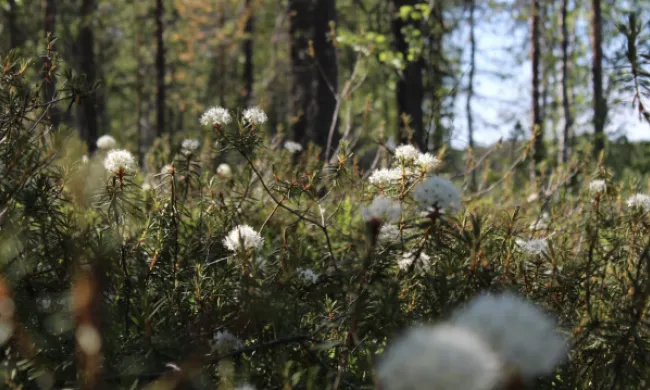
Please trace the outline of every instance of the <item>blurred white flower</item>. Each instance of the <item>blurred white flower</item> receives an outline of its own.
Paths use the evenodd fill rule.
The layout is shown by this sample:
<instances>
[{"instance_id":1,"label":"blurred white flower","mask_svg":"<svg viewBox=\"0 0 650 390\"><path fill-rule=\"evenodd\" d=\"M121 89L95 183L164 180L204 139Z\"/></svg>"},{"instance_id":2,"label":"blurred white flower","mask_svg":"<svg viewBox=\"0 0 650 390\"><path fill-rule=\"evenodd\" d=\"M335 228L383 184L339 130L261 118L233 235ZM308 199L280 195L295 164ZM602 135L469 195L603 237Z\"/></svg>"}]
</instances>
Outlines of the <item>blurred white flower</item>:
<instances>
[{"instance_id":1,"label":"blurred white flower","mask_svg":"<svg viewBox=\"0 0 650 390\"><path fill-rule=\"evenodd\" d=\"M235 252L248 250L251 249L259 249L263 246L264 240L258 232L248 225L239 225L230 231L230 232L223 241L224 246L231 251Z\"/></svg>"},{"instance_id":2,"label":"blurred white flower","mask_svg":"<svg viewBox=\"0 0 650 390\"><path fill-rule=\"evenodd\" d=\"M232 122L232 117L230 113L227 109L220 107L216 106L209 109L201 116L200 121L201 125L206 126L223 126L227 125Z\"/></svg>"},{"instance_id":3,"label":"blurred white flower","mask_svg":"<svg viewBox=\"0 0 650 390\"><path fill-rule=\"evenodd\" d=\"M141 188L142 190L142 191L146 192L151 190L152 188L151 184L149 183L143 183Z\"/></svg>"},{"instance_id":4,"label":"blurred white flower","mask_svg":"<svg viewBox=\"0 0 650 390\"><path fill-rule=\"evenodd\" d=\"M368 179L370 183L379 186L387 186L401 181L402 177L402 169L397 167L389 169L383 168L375 170L369 177Z\"/></svg>"},{"instance_id":5,"label":"blurred white flower","mask_svg":"<svg viewBox=\"0 0 650 390\"><path fill-rule=\"evenodd\" d=\"M186 139L182 141L181 148L181 153L185 155L188 155L193 153L199 148L200 144L198 140L196 139Z\"/></svg>"},{"instance_id":6,"label":"blurred white flower","mask_svg":"<svg viewBox=\"0 0 650 390\"><path fill-rule=\"evenodd\" d=\"M385 143L385 146L388 150L393 151L394 151L397 146L395 141L395 137L394 136L390 136Z\"/></svg>"},{"instance_id":7,"label":"blurred white flower","mask_svg":"<svg viewBox=\"0 0 650 390\"><path fill-rule=\"evenodd\" d=\"M464 308L457 311L453 317L454 324L469 329L481 337L500 358L506 364L527 379L533 379L539 376L552 373L557 365L561 363L567 355L567 345L563 336L557 331L554 320L539 308L521 298L509 293L497 295L484 295L474 299Z\"/></svg>"},{"instance_id":8,"label":"blurred white flower","mask_svg":"<svg viewBox=\"0 0 650 390\"><path fill-rule=\"evenodd\" d=\"M244 384L239 386L234 390L255 390L257 389L253 386L249 384Z\"/></svg>"},{"instance_id":9,"label":"blurred white flower","mask_svg":"<svg viewBox=\"0 0 650 390\"><path fill-rule=\"evenodd\" d=\"M494 390L501 380L501 365L498 357L476 334L466 329L442 324L437 326L416 328L409 330L392 344L381 357L377 369L381 390Z\"/></svg>"},{"instance_id":10,"label":"blurred white flower","mask_svg":"<svg viewBox=\"0 0 650 390\"><path fill-rule=\"evenodd\" d=\"M650 196L643 194L635 194L628 198L627 203L628 207L637 209L641 209L645 211L650 210Z\"/></svg>"},{"instance_id":11,"label":"blurred white flower","mask_svg":"<svg viewBox=\"0 0 650 390\"><path fill-rule=\"evenodd\" d=\"M104 161L104 167L112 173L117 173L121 171L125 173L133 173L137 166L134 156L129 152L125 150L111 150L107 155Z\"/></svg>"},{"instance_id":12,"label":"blurred white flower","mask_svg":"<svg viewBox=\"0 0 650 390\"><path fill-rule=\"evenodd\" d=\"M217 174L223 178L229 178L232 176L232 172L231 168L228 164L222 163L217 168Z\"/></svg>"},{"instance_id":13,"label":"blurred white flower","mask_svg":"<svg viewBox=\"0 0 650 390\"><path fill-rule=\"evenodd\" d=\"M361 213L365 220L369 222L375 220L382 222L394 222L400 219L401 213L401 207L400 203L380 196L374 198L372 203L367 207L362 207Z\"/></svg>"},{"instance_id":14,"label":"blurred white flower","mask_svg":"<svg viewBox=\"0 0 650 390\"><path fill-rule=\"evenodd\" d=\"M408 144L404 144L397 147L394 152L396 159L401 162L407 163L416 161L420 156L420 152L413 146Z\"/></svg>"},{"instance_id":15,"label":"blurred white flower","mask_svg":"<svg viewBox=\"0 0 650 390\"><path fill-rule=\"evenodd\" d=\"M589 192L592 193L601 193L605 192L607 187L606 185L606 181L604 180L592 180L589 184Z\"/></svg>"},{"instance_id":16,"label":"blurred white flower","mask_svg":"<svg viewBox=\"0 0 650 390\"><path fill-rule=\"evenodd\" d=\"M537 239L525 240L518 237L515 241L516 245L523 251L529 254L536 255L540 254L545 253L549 250L548 243L546 239Z\"/></svg>"},{"instance_id":17,"label":"blurred white flower","mask_svg":"<svg viewBox=\"0 0 650 390\"><path fill-rule=\"evenodd\" d=\"M174 166L170 164L167 164L162 167L161 172L162 175L171 175L175 170Z\"/></svg>"},{"instance_id":18,"label":"blurred white flower","mask_svg":"<svg viewBox=\"0 0 650 390\"><path fill-rule=\"evenodd\" d=\"M544 212L543 214L529 225L529 230L534 231L539 231L548 229L549 225L550 217L548 213Z\"/></svg>"},{"instance_id":19,"label":"blurred white flower","mask_svg":"<svg viewBox=\"0 0 650 390\"><path fill-rule=\"evenodd\" d=\"M117 146L117 142L114 137L113 137L109 135L104 135L102 136L101 136L97 139L96 144L97 148L103 150L108 150L113 149Z\"/></svg>"},{"instance_id":20,"label":"blurred white flower","mask_svg":"<svg viewBox=\"0 0 650 390\"><path fill-rule=\"evenodd\" d=\"M303 282L308 283L315 283L318 279L319 276L311 269L305 268L297 268L296 270L296 274L301 278Z\"/></svg>"},{"instance_id":21,"label":"blurred white flower","mask_svg":"<svg viewBox=\"0 0 650 390\"><path fill-rule=\"evenodd\" d=\"M80 324L76 331L76 339L79 346L82 351L87 355L92 356L98 354L101 348L102 342L101 337L98 331L94 326L85 324Z\"/></svg>"},{"instance_id":22,"label":"blurred white flower","mask_svg":"<svg viewBox=\"0 0 650 390\"><path fill-rule=\"evenodd\" d=\"M414 268L416 273L422 274L426 273L430 271L432 265L430 256L421 251L420 252L416 260L417 251L403 253L402 259L399 259L397 263L400 270L404 271L408 270L415 262Z\"/></svg>"},{"instance_id":23,"label":"blurred white flower","mask_svg":"<svg viewBox=\"0 0 650 390\"><path fill-rule=\"evenodd\" d=\"M390 224L385 224L380 227L378 237L378 241L385 244L398 240L400 237L400 230L397 226Z\"/></svg>"},{"instance_id":24,"label":"blurred white flower","mask_svg":"<svg viewBox=\"0 0 650 390\"><path fill-rule=\"evenodd\" d=\"M428 153L423 153L418 155L417 162L421 169L426 172L430 172L439 166L441 162L437 157L427 152Z\"/></svg>"},{"instance_id":25,"label":"blurred white flower","mask_svg":"<svg viewBox=\"0 0 650 390\"><path fill-rule=\"evenodd\" d=\"M87 164L89 161L89 159L87 155L83 155L81 158L81 162L84 164Z\"/></svg>"},{"instance_id":26,"label":"blurred white flower","mask_svg":"<svg viewBox=\"0 0 650 390\"><path fill-rule=\"evenodd\" d=\"M289 140L284 143L284 148L293 154L297 153L303 150L303 149L302 145L296 142L292 141Z\"/></svg>"},{"instance_id":27,"label":"blurred white flower","mask_svg":"<svg viewBox=\"0 0 650 390\"><path fill-rule=\"evenodd\" d=\"M534 202L538 200L539 196L537 193L533 193L527 197L527 202L530 203Z\"/></svg>"},{"instance_id":28,"label":"blurred white flower","mask_svg":"<svg viewBox=\"0 0 650 390\"><path fill-rule=\"evenodd\" d=\"M441 210L448 209L455 213L460 209L460 193L450 180L435 176L427 179L422 183L418 184L413 191L413 197L421 209L428 211L434 209Z\"/></svg>"},{"instance_id":29,"label":"blurred white flower","mask_svg":"<svg viewBox=\"0 0 650 390\"><path fill-rule=\"evenodd\" d=\"M219 331L214 334L212 344L212 350L217 352L220 354L224 354L243 347L244 343L230 332L226 330L224 331Z\"/></svg>"},{"instance_id":30,"label":"blurred white flower","mask_svg":"<svg viewBox=\"0 0 650 390\"><path fill-rule=\"evenodd\" d=\"M245 120L250 123L263 124L267 122L268 118L265 112L261 108L257 107L253 107L244 110L242 114Z\"/></svg>"}]
</instances>

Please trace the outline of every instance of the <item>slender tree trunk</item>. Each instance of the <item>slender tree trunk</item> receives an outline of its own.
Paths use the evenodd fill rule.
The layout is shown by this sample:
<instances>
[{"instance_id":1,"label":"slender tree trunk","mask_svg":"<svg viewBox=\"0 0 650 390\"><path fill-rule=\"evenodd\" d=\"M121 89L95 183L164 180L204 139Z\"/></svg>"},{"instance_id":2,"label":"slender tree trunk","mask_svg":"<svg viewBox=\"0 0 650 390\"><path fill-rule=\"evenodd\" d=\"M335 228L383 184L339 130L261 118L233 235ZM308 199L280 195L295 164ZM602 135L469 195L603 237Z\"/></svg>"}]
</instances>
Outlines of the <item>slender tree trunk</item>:
<instances>
[{"instance_id":1,"label":"slender tree trunk","mask_svg":"<svg viewBox=\"0 0 650 390\"><path fill-rule=\"evenodd\" d=\"M155 64L156 62L156 77L157 93L156 102L157 124L157 135L162 136L165 132L165 105L166 101L165 94L165 75L166 71L164 42L163 38L164 30L164 5L163 0L156 0L155 18L156 26L156 32L155 32L157 47Z\"/></svg>"},{"instance_id":2,"label":"slender tree trunk","mask_svg":"<svg viewBox=\"0 0 650 390\"><path fill-rule=\"evenodd\" d=\"M530 28L531 40L531 47L530 51L532 68L531 75L531 121L533 138L533 162L531 171L532 175L539 175L537 165L543 161L544 157L544 150L542 120L540 105L540 76L539 72L540 60L540 33L539 0L531 0L531 7Z\"/></svg>"},{"instance_id":3,"label":"slender tree trunk","mask_svg":"<svg viewBox=\"0 0 650 390\"><path fill-rule=\"evenodd\" d=\"M43 102L50 102L54 99L56 83L55 73L51 71L53 64L52 62L55 51L55 46L52 42L47 49L47 55L45 56L42 76L44 81L43 86ZM54 36L55 32L56 18L56 5L55 0L43 0L42 4L44 11L44 28L46 37L49 35ZM45 108L49 111L48 115L51 123L54 127L57 127L59 122L59 114L55 105Z\"/></svg>"},{"instance_id":4,"label":"slender tree trunk","mask_svg":"<svg viewBox=\"0 0 650 390\"><path fill-rule=\"evenodd\" d=\"M474 129L473 124L472 101L474 90L474 82L476 58L475 20L476 0L470 0L469 8L470 42L470 65L468 79L468 84L466 106L468 129L468 137L470 149L474 150ZM474 168L471 173L470 184L470 190L476 190L477 180L476 171Z\"/></svg>"},{"instance_id":5,"label":"slender tree trunk","mask_svg":"<svg viewBox=\"0 0 650 390\"><path fill-rule=\"evenodd\" d=\"M569 0L562 0L561 19L561 32L562 36L561 40L562 52L562 79L561 84L564 121L564 126L561 141L561 162L564 163L568 162L569 154L571 128L573 124L573 120L571 112L571 108L570 97L568 89L569 63L569 39L567 22L568 4Z\"/></svg>"},{"instance_id":6,"label":"slender tree trunk","mask_svg":"<svg viewBox=\"0 0 650 390\"><path fill-rule=\"evenodd\" d=\"M136 29L134 51L134 56L136 60L136 68L137 76L135 80L136 106L136 130L138 137L138 155L139 165L146 168L145 165L145 155L153 137L143 131L142 120L143 91L142 72L142 61L140 52L142 36L136 15Z\"/></svg>"},{"instance_id":7,"label":"slender tree trunk","mask_svg":"<svg viewBox=\"0 0 650 390\"><path fill-rule=\"evenodd\" d=\"M592 48L592 65L593 87L593 103L594 115L593 119L594 129L594 153L597 157L604 148L605 138L604 129L607 113L607 106L603 96L602 63L602 31L601 4L601 0L591 0L592 5L591 10L591 15L590 37Z\"/></svg>"},{"instance_id":8,"label":"slender tree trunk","mask_svg":"<svg viewBox=\"0 0 650 390\"><path fill-rule=\"evenodd\" d=\"M17 25L17 8L15 0L9 0L5 11L5 15L9 37L9 48L14 49L20 45L19 38L19 33Z\"/></svg>"},{"instance_id":9,"label":"slender tree trunk","mask_svg":"<svg viewBox=\"0 0 650 390\"><path fill-rule=\"evenodd\" d=\"M88 85L94 83L96 77L94 47L94 38L92 26L92 21L95 4L95 0L83 0L80 8L81 25L77 42L80 54L80 66L81 72L85 74ZM83 119L82 123L83 129L82 133L89 152L93 152L96 148L96 143L98 132L96 103L97 103L95 91L82 98L80 109Z\"/></svg>"},{"instance_id":10,"label":"slender tree trunk","mask_svg":"<svg viewBox=\"0 0 650 390\"><path fill-rule=\"evenodd\" d=\"M335 47L328 38L329 24L336 21L335 0L289 0L291 20L290 24L292 83L290 105L291 114L294 119L292 126L293 139L304 145L311 141L323 148L327 146L330 130L333 129L331 142L332 148L336 147L340 138L335 119L337 97L338 73ZM310 39L313 43L313 53L309 45Z\"/></svg>"},{"instance_id":11,"label":"slender tree trunk","mask_svg":"<svg viewBox=\"0 0 650 390\"><path fill-rule=\"evenodd\" d=\"M253 43L254 25L253 0L246 0L246 17L245 34L246 36L243 45L243 51L245 60L244 65L243 76L244 90L242 96L242 106L249 107L253 105L253 83L254 79L253 60Z\"/></svg>"},{"instance_id":12,"label":"slender tree trunk","mask_svg":"<svg viewBox=\"0 0 650 390\"><path fill-rule=\"evenodd\" d=\"M408 49L408 44L402 31L403 28L414 23L410 20L405 21L398 16L393 21L393 33L395 37L397 51L402 53L406 66L397 84L398 133L398 139L403 143L408 139L407 130L401 117L404 114L408 115L410 121L408 126L413 132L413 138L418 146L424 150L426 147L425 143L423 117L422 104L424 95L422 75L423 68L421 59L414 61L407 61ZM416 0L392 0L397 12L401 6L417 4Z\"/></svg>"}]
</instances>

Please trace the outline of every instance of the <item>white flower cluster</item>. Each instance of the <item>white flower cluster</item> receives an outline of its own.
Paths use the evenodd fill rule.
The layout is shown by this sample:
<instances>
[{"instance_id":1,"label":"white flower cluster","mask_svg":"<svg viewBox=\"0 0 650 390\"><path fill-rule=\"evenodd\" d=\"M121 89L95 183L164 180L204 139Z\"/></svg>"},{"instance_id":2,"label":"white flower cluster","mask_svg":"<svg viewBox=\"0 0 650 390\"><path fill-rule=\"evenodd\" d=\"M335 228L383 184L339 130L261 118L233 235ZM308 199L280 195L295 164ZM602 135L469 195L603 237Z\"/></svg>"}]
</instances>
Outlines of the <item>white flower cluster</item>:
<instances>
[{"instance_id":1,"label":"white flower cluster","mask_svg":"<svg viewBox=\"0 0 650 390\"><path fill-rule=\"evenodd\" d=\"M258 232L248 225L240 225L231 230L223 241L224 246L231 251L238 252L254 249L259 249L263 246L264 240Z\"/></svg>"},{"instance_id":2,"label":"white flower cluster","mask_svg":"<svg viewBox=\"0 0 650 390\"><path fill-rule=\"evenodd\" d=\"M450 321L441 324L411 329L389 346L378 366L378 377L382 390L488 390L505 387L512 383L532 380L541 375L549 375L567 356L567 346L564 339L556 330L554 321L540 309L524 300L511 294L503 294L498 296L484 295L473 300L465 307L455 312Z\"/></svg>"},{"instance_id":3,"label":"white flower cluster","mask_svg":"<svg viewBox=\"0 0 650 390\"><path fill-rule=\"evenodd\" d=\"M632 196L628 198L627 203L628 207L645 211L650 211L650 196L645 194L639 194L632 195Z\"/></svg>"},{"instance_id":4,"label":"white flower cluster","mask_svg":"<svg viewBox=\"0 0 650 390\"><path fill-rule=\"evenodd\" d=\"M265 112L261 108L257 107L253 107L244 110L242 114L243 117L247 122L257 124L263 124L267 122L268 118Z\"/></svg>"},{"instance_id":5,"label":"white flower cluster","mask_svg":"<svg viewBox=\"0 0 650 390\"><path fill-rule=\"evenodd\" d=\"M319 276L312 269L304 268L298 268L297 270L296 268L296 273L304 283L314 283L318 280Z\"/></svg>"},{"instance_id":6,"label":"white flower cluster","mask_svg":"<svg viewBox=\"0 0 650 390\"><path fill-rule=\"evenodd\" d=\"M192 154L199 148L200 144L198 140L196 139L186 139L182 141L181 148L181 153L187 156L188 155Z\"/></svg>"},{"instance_id":7,"label":"white flower cluster","mask_svg":"<svg viewBox=\"0 0 650 390\"><path fill-rule=\"evenodd\" d=\"M386 168L377 169L370 175L368 179L370 183L377 186L386 187L400 182L403 176L403 172L401 168L397 167L388 169Z\"/></svg>"},{"instance_id":8,"label":"white flower cluster","mask_svg":"<svg viewBox=\"0 0 650 390\"><path fill-rule=\"evenodd\" d=\"M232 172L231 168L228 164L222 163L217 167L217 171L216 171L219 176L223 178L229 178L232 176Z\"/></svg>"},{"instance_id":9,"label":"white flower cluster","mask_svg":"<svg viewBox=\"0 0 650 390\"><path fill-rule=\"evenodd\" d=\"M594 194L599 193L603 193L606 191L607 187L606 182L605 180L599 180L592 180L589 184L589 192Z\"/></svg>"},{"instance_id":10,"label":"white flower cluster","mask_svg":"<svg viewBox=\"0 0 650 390\"><path fill-rule=\"evenodd\" d=\"M296 142L288 140L284 144L284 148L290 152L290 153L294 154L302 151L303 149L302 145Z\"/></svg>"},{"instance_id":11,"label":"white flower cluster","mask_svg":"<svg viewBox=\"0 0 650 390\"><path fill-rule=\"evenodd\" d=\"M390 224L385 224L380 227L378 237L378 241L383 244L387 244L396 241L400 238L400 230L397 226Z\"/></svg>"},{"instance_id":12,"label":"white flower cluster","mask_svg":"<svg viewBox=\"0 0 650 390\"><path fill-rule=\"evenodd\" d=\"M230 332L226 330L224 331L219 331L214 334L212 343L211 344L212 350L217 352L220 354L224 354L243 347L244 343Z\"/></svg>"},{"instance_id":13,"label":"white flower cluster","mask_svg":"<svg viewBox=\"0 0 650 390\"><path fill-rule=\"evenodd\" d=\"M114 173L133 173L137 167L136 161L133 155L129 152L125 150L112 150L108 152L108 153L104 161L104 166L109 172Z\"/></svg>"},{"instance_id":14,"label":"white flower cluster","mask_svg":"<svg viewBox=\"0 0 650 390\"><path fill-rule=\"evenodd\" d=\"M538 239L525 240L520 238L515 239L515 243L522 251L532 255L539 255L548 252L549 248L547 240L542 238Z\"/></svg>"},{"instance_id":15,"label":"white flower cluster","mask_svg":"<svg viewBox=\"0 0 650 390\"><path fill-rule=\"evenodd\" d=\"M225 108L216 106L209 109L201 115L200 121L201 125L206 126L223 126L227 125L232 122L232 117L229 111Z\"/></svg>"},{"instance_id":16,"label":"white flower cluster","mask_svg":"<svg viewBox=\"0 0 650 390\"><path fill-rule=\"evenodd\" d=\"M409 166L414 164L420 167L424 172L428 172L438 167L441 163L438 158L430 153L421 153L412 145L405 144L396 147L394 152L396 160L403 166Z\"/></svg>"},{"instance_id":17,"label":"white flower cluster","mask_svg":"<svg viewBox=\"0 0 650 390\"><path fill-rule=\"evenodd\" d=\"M400 162L406 163L411 162L411 163L418 159L420 153L415 147L411 145L406 144L404 145L397 146L394 152L396 159Z\"/></svg>"},{"instance_id":18,"label":"white flower cluster","mask_svg":"<svg viewBox=\"0 0 650 390\"><path fill-rule=\"evenodd\" d=\"M401 213L401 207L400 203L377 195L368 207L363 207L361 211L362 215L366 221L393 222L399 220Z\"/></svg>"},{"instance_id":19,"label":"white flower cluster","mask_svg":"<svg viewBox=\"0 0 650 390\"><path fill-rule=\"evenodd\" d=\"M399 259L397 263L400 270L405 271L414 265L415 272L419 274L424 274L429 272L431 268L432 264L430 256L421 251L418 256L416 252L407 252L403 254L402 259Z\"/></svg>"},{"instance_id":20,"label":"white flower cluster","mask_svg":"<svg viewBox=\"0 0 650 390\"><path fill-rule=\"evenodd\" d=\"M436 210L440 211L444 210L448 210L456 214L460 208L460 193L450 180L435 176L427 179L422 183L418 184L414 189L413 194L414 199L422 210L427 211Z\"/></svg>"},{"instance_id":21,"label":"white flower cluster","mask_svg":"<svg viewBox=\"0 0 650 390\"><path fill-rule=\"evenodd\" d=\"M97 139L96 144L97 148L101 150L109 150L113 149L117 147L117 142L114 137L113 137L109 135L104 135L102 136L101 136Z\"/></svg>"},{"instance_id":22,"label":"white flower cluster","mask_svg":"<svg viewBox=\"0 0 650 390\"><path fill-rule=\"evenodd\" d=\"M171 175L175 170L174 166L170 164L167 164L163 166L160 173L163 175Z\"/></svg>"}]
</instances>

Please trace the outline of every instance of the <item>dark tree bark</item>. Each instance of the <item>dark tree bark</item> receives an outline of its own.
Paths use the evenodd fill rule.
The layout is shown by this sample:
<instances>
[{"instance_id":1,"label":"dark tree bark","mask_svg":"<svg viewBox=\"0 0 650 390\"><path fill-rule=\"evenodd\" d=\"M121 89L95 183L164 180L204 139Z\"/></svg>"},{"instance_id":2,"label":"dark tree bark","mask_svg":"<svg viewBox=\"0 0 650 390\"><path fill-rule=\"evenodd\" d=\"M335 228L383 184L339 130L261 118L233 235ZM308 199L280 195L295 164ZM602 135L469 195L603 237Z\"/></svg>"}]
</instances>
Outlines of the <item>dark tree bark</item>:
<instances>
[{"instance_id":1,"label":"dark tree bark","mask_svg":"<svg viewBox=\"0 0 650 390\"><path fill-rule=\"evenodd\" d=\"M253 105L253 83L254 79L253 46L254 22L254 15L252 7L252 0L246 0L246 23L244 32L246 36L244 40L243 47L244 58L245 58L243 73L243 78L244 88L242 96L242 106L249 107Z\"/></svg>"},{"instance_id":2,"label":"dark tree bark","mask_svg":"<svg viewBox=\"0 0 650 390\"><path fill-rule=\"evenodd\" d=\"M92 21L95 4L95 0L83 0L81 6L80 12L81 22L82 22L77 41L79 50L79 62L81 73L85 74L88 85L94 83L96 76L94 46L94 38L92 26ZM97 112L96 105L97 101L95 91L91 91L88 95L83 97L79 109L80 115L82 119L80 123L82 127L80 130L82 138L85 140L89 152L93 152L96 148L96 142L98 133Z\"/></svg>"},{"instance_id":3,"label":"dark tree bark","mask_svg":"<svg viewBox=\"0 0 650 390\"><path fill-rule=\"evenodd\" d=\"M157 47L155 63L156 65L156 84L157 88L156 101L157 135L162 136L165 131L165 105L166 101L165 94L165 75L166 71L165 56L165 50L163 37L164 31L164 5L163 0L156 0L155 18L156 28L155 34Z\"/></svg>"},{"instance_id":4,"label":"dark tree bark","mask_svg":"<svg viewBox=\"0 0 650 390\"><path fill-rule=\"evenodd\" d=\"M331 128L332 132L331 146L335 148L340 138L336 124L336 112L338 73L335 48L328 37L329 23L336 21L335 0L289 0L291 20L290 24L291 46L291 65L293 77L290 101L290 108L294 121L292 125L293 140L304 145L310 141L326 149ZM310 39L313 43L313 53L309 45Z\"/></svg>"},{"instance_id":5,"label":"dark tree bark","mask_svg":"<svg viewBox=\"0 0 650 390\"><path fill-rule=\"evenodd\" d=\"M531 75L531 117L532 133L534 138L533 143L533 164L532 174L535 175L539 174L536 166L544 160L544 150L542 120L540 105L540 76L539 72L540 60L540 33L539 0L531 0L531 7L530 25L531 47L530 51L532 68Z\"/></svg>"},{"instance_id":6,"label":"dark tree bark","mask_svg":"<svg viewBox=\"0 0 650 390\"><path fill-rule=\"evenodd\" d=\"M7 7L5 11L5 17L7 25L7 29L9 36L9 48L13 49L19 46L21 42L19 40L20 33L17 26L17 8L15 0L8 0Z\"/></svg>"},{"instance_id":7,"label":"dark tree bark","mask_svg":"<svg viewBox=\"0 0 650 390\"><path fill-rule=\"evenodd\" d=\"M469 146L473 151L474 147L474 131L473 124L472 101L474 93L474 85L476 48L475 29L475 18L476 0L470 0L469 9L470 39L470 65L468 79L468 84L466 106L468 129L468 136ZM470 184L470 189L475 191L477 183L476 171L474 168L471 173Z\"/></svg>"},{"instance_id":8,"label":"dark tree bark","mask_svg":"<svg viewBox=\"0 0 650 390\"><path fill-rule=\"evenodd\" d=\"M593 118L594 130L594 153L597 157L604 148L605 140L604 129L607 113L607 105L603 95L602 56L602 31L601 0L591 0L591 16L590 37L592 49L592 65L593 87L593 104L594 114Z\"/></svg>"},{"instance_id":9,"label":"dark tree bark","mask_svg":"<svg viewBox=\"0 0 650 390\"><path fill-rule=\"evenodd\" d=\"M406 66L397 84L398 133L398 138L403 144L407 139L407 129L401 117L405 113L410 119L409 126L413 133L413 138L415 142L422 150L426 149L424 131L422 104L424 95L422 74L423 68L423 64L421 59L414 61L406 61L408 53L408 44L402 31L403 28L413 23L411 20L404 20L397 16L393 21L392 26L396 44L396 50L402 54L405 60ZM397 12L401 6L410 5L414 5L419 1L413 0L392 0Z\"/></svg>"},{"instance_id":10,"label":"dark tree bark","mask_svg":"<svg viewBox=\"0 0 650 390\"><path fill-rule=\"evenodd\" d=\"M55 47L54 43L48 45L46 57L45 55L42 77L43 75L43 101L47 103L53 100L55 92L56 80L54 72L51 72L53 55L55 51ZM55 32L56 18L56 5L55 0L43 0L42 4L44 12L44 24L45 36L54 36ZM46 110L49 110L48 116L51 124L55 127L57 127L59 122L59 115L55 105L46 106Z\"/></svg>"},{"instance_id":11,"label":"dark tree bark","mask_svg":"<svg viewBox=\"0 0 650 390\"><path fill-rule=\"evenodd\" d=\"M569 62L569 39L567 22L568 4L568 0L562 0L561 19L561 36L562 58L562 78L561 82L563 111L564 117L564 126L561 141L561 162L564 163L568 162L570 141L571 128L573 124L573 120L571 112L571 106L568 88Z\"/></svg>"}]
</instances>

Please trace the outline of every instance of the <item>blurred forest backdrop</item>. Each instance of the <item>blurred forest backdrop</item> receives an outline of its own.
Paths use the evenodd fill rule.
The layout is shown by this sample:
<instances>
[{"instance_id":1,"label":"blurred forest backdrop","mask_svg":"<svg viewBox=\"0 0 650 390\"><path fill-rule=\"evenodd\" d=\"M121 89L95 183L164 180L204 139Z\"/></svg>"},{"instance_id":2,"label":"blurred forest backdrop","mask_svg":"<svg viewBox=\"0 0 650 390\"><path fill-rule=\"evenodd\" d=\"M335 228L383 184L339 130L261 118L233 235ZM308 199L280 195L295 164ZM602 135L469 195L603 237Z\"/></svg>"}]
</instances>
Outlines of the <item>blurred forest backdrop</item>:
<instances>
[{"instance_id":1,"label":"blurred forest backdrop","mask_svg":"<svg viewBox=\"0 0 650 390\"><path fill-rule=\"evenodd\" d=\"M300 143L312 141L324 148L336 146L340 136L355 140L358 149L374 147L367 141L383 132L401 142L411 134L419 147L437 151L455 137L472 147L494 129L511 129L507 137L514 142L532 137L534 127L539 131L534 153L537 162L567 161L580 134L587 134L596 156L603 148L608 130L616 135L615 141L621 143L630 125L638 133L649 129L630 116L647 116L647 82L642 79L648 46L647 1L561 0L462 1L266 0L182 0L131 1L3 0L1 46L4 50L17 49L26 54L41 53L41 61L66 61L49 76L70 71L98 87L93 92L79 97L80 103L71 108L60 106L51 112L52 122L75 128L91 153L98 135L110 133L125 145L137 147L140 162L157 137L168 136L176 140L189 134L198 135L197 117L208 106L261 106L270 116L270 130L284 132ZM529 80L527 110L521 112L521 101L513 102L508 89L521 89L522 69ZM637 32L628 31L640 47L631 52L621 24L627 27L629 13L636 17ZM506 91L497 97L477 85L477 81ZM44 52L47 33L55 37L50 60ZM63 81L52 78L51 97L57 97ZM500 109L490 102L504 99ZM612 119L625 119L623 127Z\"/></svg>"}]
</instances>

